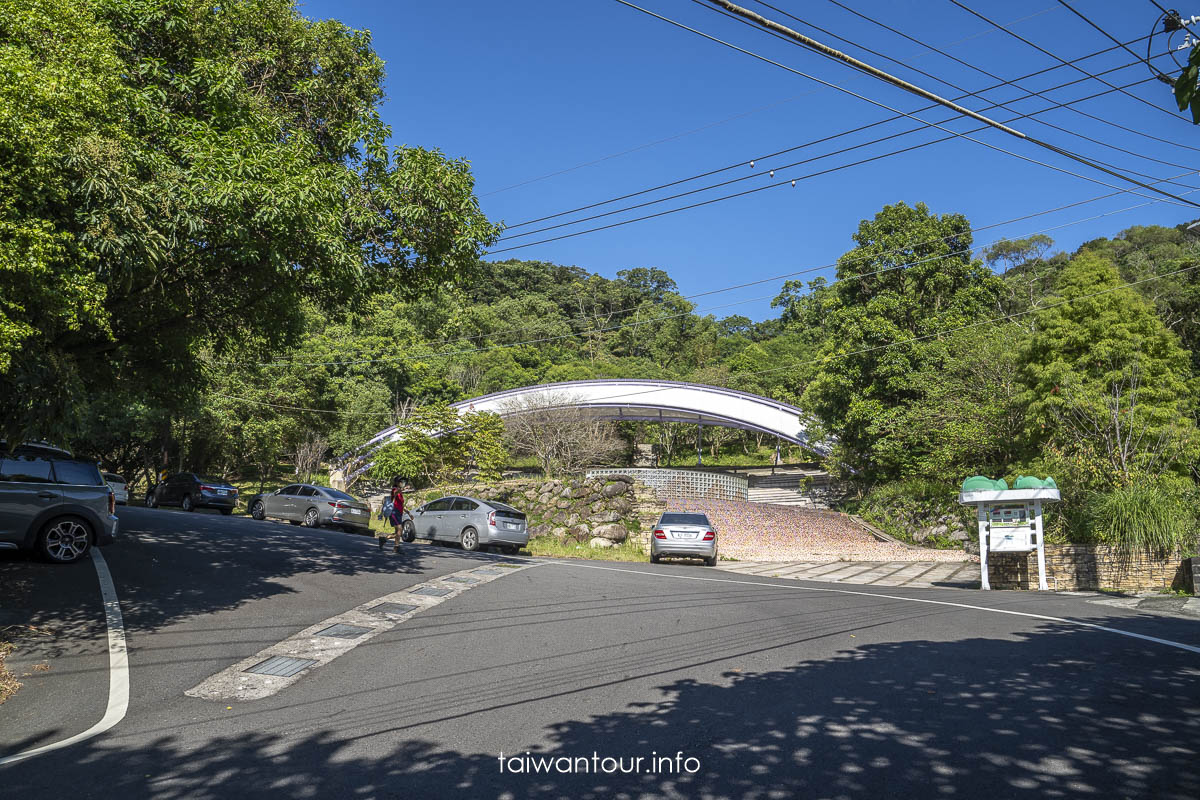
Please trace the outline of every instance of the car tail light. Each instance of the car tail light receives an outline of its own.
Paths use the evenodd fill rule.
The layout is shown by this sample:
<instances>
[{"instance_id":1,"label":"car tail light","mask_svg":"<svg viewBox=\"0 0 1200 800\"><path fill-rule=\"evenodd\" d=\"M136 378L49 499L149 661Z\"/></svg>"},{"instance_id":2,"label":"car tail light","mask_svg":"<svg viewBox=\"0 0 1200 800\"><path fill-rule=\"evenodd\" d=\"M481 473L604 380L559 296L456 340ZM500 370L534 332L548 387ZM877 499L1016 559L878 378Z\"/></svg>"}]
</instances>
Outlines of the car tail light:
<instances>
[{"instance_id":1,"label":"car tail light","mask_svg":"<svg viewBox=\"0 0 1200 800\"><path fill-rule=\"evenodd\" d=\"M715 532L709 531L704 534L703 539L705 541L713 541L715 538Z\"/></svg>"},{"instance_id":2,"label":"car tail light","mask_svg":"<svg viewBox=\"0 0 1200 800\"><path fill-rule=\"evenodd\" d=\"M337 509L343 509L349 507L340 501L336 502L330 501L327 504L331 507Z\"/></svg>"},{"instance_id":3,"label":"car tail light","mask_svg":"<svg viewBox=\"0 0 1200 800\"><path fill-rule=\"evenodd\" d=\"M665 539L666 537L665 533L662 529L657 529L653 531L654 538L659 539Z\"/></svg>"},{"instance_id":4,"label":"car tail light","mask_svg":"<svg viewBox=\"0 0 1200 800\"><path fill-rule=\"evenodd\" d=\"M496 527L496 515L495 511L491 511L488 516L488 523L490 527Z\"/></svg>"},{"instance_id":5,"label":"car tail light","mask_svg":"<svg viewBox=\"0 0 1200 800\"><path fill-rule=\"evenodd\" d=\"M115 495L110 487L108 494L108 510L110 515L115 514L116 506L115 499Z\"/></svg>"},{"instance_id":6,"label":"car tail light","mask_svg":"<svg viewBox=\"0 0 1200 800\"><path fill-rule=\"evenodd\" d=\"M199 488L201 492L213 492L215 491L214 487L206 485L201 485Z\"/></svg>"}]
</instances>

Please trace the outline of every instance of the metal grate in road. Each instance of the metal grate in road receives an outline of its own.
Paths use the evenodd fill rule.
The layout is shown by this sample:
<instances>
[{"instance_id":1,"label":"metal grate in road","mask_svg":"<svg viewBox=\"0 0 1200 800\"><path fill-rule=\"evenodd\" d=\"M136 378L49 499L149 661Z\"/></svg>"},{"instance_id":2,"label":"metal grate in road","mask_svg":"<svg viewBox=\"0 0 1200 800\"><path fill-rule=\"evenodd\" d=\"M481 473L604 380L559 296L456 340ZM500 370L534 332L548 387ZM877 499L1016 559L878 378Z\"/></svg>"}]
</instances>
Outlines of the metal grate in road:
<instances>
[{"instance_id":1,"label":"metal grate in road","mask_svg":"<svg viewBox=\"0 0 1200 800\"><path fill-rule=\"evenodd\" d=\"M461 576L452 576L442 579L448 582L471 584L478 583L480 579Z\"/></svg>"},{"instance_id":2,"label":"metal grate in road","mask_svg":"<svg viewBox=\"0 0 1200 800\"><path fill-rule=\"evenodd\" d=\"M357 638L367 633L371 632L372 628L340 623L333 625L314 634L319 637L328 637L350 639Z\"/></svg>"},{"instance_id":3,"label":"metal grate in road","mask_svg":"<svg viewBox=\"0 0 1200 800\"><path fill-rule=\"evenodd\" d=\"M452 593L452 589L441 588L429 586L425 586L420 588L412 590L410 593L415 594L436 597L441 597L449 595Z\"/></svg>"},{"instance_id":4,"label":"metal grate in road","mask_svg":"<svg viewBox=\"0 0 1200 800\"><path fill-rule=\"evenodd\" d=\"M507 574L504 570L491 567L485 567L474 570L475 573L483 575L494 576L503 574Z\"/></svg>"},{"instance_id":5,"label":"metal grate in road","mask_svg":"<svg viewBox=\"0 0 1200 800\"><path fill-rule=\"evenodd\" d=\"M279 677L289 677L294 676L306 669L317 664L317 660L295 658L279 656L275 656L245 670L245 672Z\"/></svg>"},{"instance_id":6,"label":"metal grate in road","mask_svg":"<svg viewBox=\"0 0 1200 800\"><path fill-rule=\"evenodd\" d=\"M386 602L370 607L368 611L389 616L399 616L419 608L419 606L412 604L406 604L390 602Z\"/></svg>"}]
</instances>

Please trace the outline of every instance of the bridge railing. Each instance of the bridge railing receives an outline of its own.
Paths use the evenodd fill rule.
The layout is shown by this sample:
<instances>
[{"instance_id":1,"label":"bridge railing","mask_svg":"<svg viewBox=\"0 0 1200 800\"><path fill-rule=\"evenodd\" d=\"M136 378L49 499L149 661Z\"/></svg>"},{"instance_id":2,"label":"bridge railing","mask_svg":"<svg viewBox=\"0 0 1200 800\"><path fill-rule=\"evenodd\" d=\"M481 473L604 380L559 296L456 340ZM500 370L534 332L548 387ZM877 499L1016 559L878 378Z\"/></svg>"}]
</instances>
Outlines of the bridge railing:
<instances>
[{"instance_id":1,"label":"bridge railing","mask_svg":"<svg viewBox=\"0 0 1200 800\"><path fill-rule=\"evenodd\" d=\"M721 473L651 468L588 469L586 477L624 475L632 477L653 489L662 497L738 500L748 500L748 482L746 476Z\"/></svg>"}]
</instances>

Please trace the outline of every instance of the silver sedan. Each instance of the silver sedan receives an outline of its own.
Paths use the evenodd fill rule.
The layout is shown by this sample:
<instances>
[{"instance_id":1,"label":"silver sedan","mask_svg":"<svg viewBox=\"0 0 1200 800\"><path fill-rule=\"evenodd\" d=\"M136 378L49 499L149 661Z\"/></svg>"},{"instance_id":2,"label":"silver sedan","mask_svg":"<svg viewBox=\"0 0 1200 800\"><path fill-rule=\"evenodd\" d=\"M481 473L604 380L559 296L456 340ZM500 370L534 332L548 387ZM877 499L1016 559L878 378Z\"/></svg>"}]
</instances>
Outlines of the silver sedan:
<instances>
[{"instance_id":1,"label":"silver sedan","mask_svg":"<svg viewBox=\"0 0 1200 800\"><path fill-rule=\"evenodd\" d=\"M295 525L304 525L308 527L335 526L351 532L369 534L371 511L367 504L344 492L324 486L308 484L293 484L273 492L253 496L247 501L251 516L256 519L276 518L286 520Z\"/></svg>"},{"instance_id":2,"label":"silver sedan","mask_svg":"<svg viewBox=\"0 0 1200 800\"><path fill-rule=\"evenodd\" d=\"M460 543L464 550L474 551L486 546L496 546L508 553L513 553L528 544L528 533L525 514L504 503L468 497L448 496L430 502L413 510L411 523L407 521L402 532L406 542L416 538Z\"/></svg>"},{"instance_id":3,"label":"silver sedan","mask_svg":"<svg viewBox=\"0 0 1200 800\"><path fill-rule=\"evenodd\" d=\"M717 535L714 527L705 514L698 513L667 512L661 515L653 531L651 545L650 562L657 563L664 556L674 556L702 558L707 566L715 566L717 561Z\"/></svg>"}]
</instances>

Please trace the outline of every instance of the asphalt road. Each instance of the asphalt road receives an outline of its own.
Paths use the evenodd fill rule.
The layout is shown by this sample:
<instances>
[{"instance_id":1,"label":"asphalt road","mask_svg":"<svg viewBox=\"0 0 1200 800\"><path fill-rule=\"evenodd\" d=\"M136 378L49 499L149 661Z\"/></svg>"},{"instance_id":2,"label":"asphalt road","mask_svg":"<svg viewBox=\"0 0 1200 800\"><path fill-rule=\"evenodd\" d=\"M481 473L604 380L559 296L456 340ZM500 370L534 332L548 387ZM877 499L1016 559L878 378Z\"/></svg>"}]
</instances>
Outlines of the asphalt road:
<instances>
[{"instance_id":1,"label":"asphalt road","mask_svg":"<svg viewBox=\"0 0 1200 800\"><path fill-rule=\"evenodd\" d=\"M677 565L546 562L479 584L370 639L266 699L243 703L200 700L183 694L203 680L322 620L390 593L500 558L417 544L398 556L379 552L371 539L209 514L122 508L123 537L104 551L124 612L131 668L129 713L113 730L71 747L0 768L5 796L28 798L484 797L505 798L711 797L756 798L1200 797L1200 653L1078 625L1082 622L1200 646L1200 622L1097 606L1072 598L1033 593L879 589L754 578ZM84 731L103 715L108 681L104 618L92 565L52 568L12 554L0 557L0 624L35 625L12 660L26 686L0 709L0 757ZM605 773L606 757L640 769L635 774ZM547 757L552 771L531 774L532 759Z\"/></svg>"}]
</instances>

